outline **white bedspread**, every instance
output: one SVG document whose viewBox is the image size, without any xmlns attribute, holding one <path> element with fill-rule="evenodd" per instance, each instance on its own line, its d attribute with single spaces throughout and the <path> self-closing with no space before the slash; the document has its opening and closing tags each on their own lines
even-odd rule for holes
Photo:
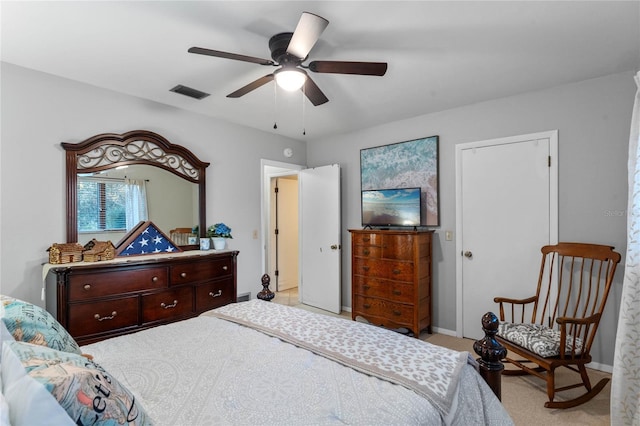
<svg viewBox="0 0 640 426">
<path fill-rule="evenodd" d="M 475 363 L 468 353 L 455 351 L 401 335 L 386 329 L 325 315 L 319 315 L 300 309 L 291 309 L 287 306 L 254 300 L 246 303 L 228 305 L 204 314 L 214 316 L 248 326 L 328 358 L 365 373 L 406 387 L 426 398 L 437 408 L 444 418 L 449 414 L 461 369 L 468 362 Z"/>
<path fill-rule="evenodd" d="M 513 424 L 504 409 L 471 365 L 463 364 L 456 388 L 447 392 L 452 410 L 445 416 L 441 409 L 414 391 L 356 370 L 242 325 L 206 315 L 85 346 L 83 352 L 92 354 L 96 361 L 132 391 L 158 425 L 186 426 L 207 425 L 252 425 L 275 424 L 285 425 L 340 424 L 372 425 L 437 424 Z M 350 325 L 360 324 L 336 318 Z M 253 302 L 238 304 L 250 307 Z M 405 340 L 418 340 L 399 336 Z"/>
</svg>

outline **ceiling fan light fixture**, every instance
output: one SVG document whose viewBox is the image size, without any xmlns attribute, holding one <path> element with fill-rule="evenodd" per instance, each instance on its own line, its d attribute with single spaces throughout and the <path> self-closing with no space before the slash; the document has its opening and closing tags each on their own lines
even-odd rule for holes
<svg viewBox="0 0 640 426">
<path fill-rule="evenodd" d="M 274 72 L 274 76 L 278 86 L 287 91 L 295 91 L 300 89 L 304 84 L 307 78 L 306 72 L 302 70 L 297 68 L 286 67 L 278 70 Z"/>
</svg>

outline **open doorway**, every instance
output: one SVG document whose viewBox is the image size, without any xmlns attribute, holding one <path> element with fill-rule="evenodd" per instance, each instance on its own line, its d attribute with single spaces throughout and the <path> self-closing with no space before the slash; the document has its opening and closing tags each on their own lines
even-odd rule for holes
<svg viewBox="0 0 640 426">
<path fill-rule="evenodd" d="M 297 174 L 274 177 L 270 178 L 270 186 L 271 209 L 269 229 L 269 265 L 268 272 L 272 278 L 271 282 L 275 284 L 274 289 L 277 293 L 286 291 L 290 294 L 297 294 L 299 273 L 299 257 L 298 200 L 298 178 Z"/>
<path fill-rule="evenodd" d="M 297 206 L 298 222 L 298 297 L 291 304 L 301 303 L 339 314 L 341 310 L 341 285 L 340 166 L 336 164 L 305 169 L 304 166 L 261 160 L 262 173 L 261 200 L 261 223 L 263 250 L 262 263 L 263 271 L 271 275 L 271 283 L 275 284 L 274 279 L 275 270 L 269 271 L 276 255 L 273 239 L 276 230 L 270 227 L 275 206 L 272 207 L 271 188 L 273 178 L 278 178 L 279 182 L 285 181 L 287 176 L 296 176 L 298 192 Z M 273 284 L 271 291 L 277 290 Z M 278 267 L 283 264 L 278 261 Z"/>
<path fill-rule="evenodd" d="M 261 160 L 262 176 L 262 215 L 263 269 L 271 278 L 271 290 L 275 292 L 280 300 L 286 297 L 288 304 L 298 304 L 300 300 L 299 295 L 299 259 L 298 196 L 298 172 L 305 166 L 266 160 Z"/>
</svg>

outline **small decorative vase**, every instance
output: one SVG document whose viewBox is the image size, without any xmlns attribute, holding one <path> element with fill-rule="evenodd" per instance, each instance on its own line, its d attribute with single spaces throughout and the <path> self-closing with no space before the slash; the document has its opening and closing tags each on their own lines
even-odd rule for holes
<svg viewBox="0 0 640 426">
<path fill-rule="evenodd" d="M 208 238 L 200 238 L 200 250 L 209 250 L 210 248 L 210 239 Z"/>
<path fill-rule="evenodd" d="M 214 249 L 217 250 L 222 250 L 225 248 L 226 244 L 226 239 L 221 237 L 213 237 L 212 240 Z"/>
</svg>

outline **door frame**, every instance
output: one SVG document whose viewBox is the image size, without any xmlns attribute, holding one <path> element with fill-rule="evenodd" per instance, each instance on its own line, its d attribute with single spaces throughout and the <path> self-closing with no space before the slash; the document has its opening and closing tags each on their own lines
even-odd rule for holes
<svg viewBox="0 0 640 426">
<path fill-rule="evenodd" d="M 550 245 L 558 242 L 559 223 L 558 178 L 558 130 L 541 132 L 458 144 L 455 147 L 455 155 L 456 203 L 456 318 L 456 337 L 462 337 L 463 321 L 462 305 L 463 301 L 463 268 L 462 259 L 458 254 L 463 250 L 462 243 L 463 239 L 462 220 L 462 212 L 460 207 L 462 203 L 462 154 L 463 150 L 514 143 L 521 141 L 537 139 L 549 139 L 549 155 L 551 160 L 549 167 L 549 233 Z"/>
</svg>

